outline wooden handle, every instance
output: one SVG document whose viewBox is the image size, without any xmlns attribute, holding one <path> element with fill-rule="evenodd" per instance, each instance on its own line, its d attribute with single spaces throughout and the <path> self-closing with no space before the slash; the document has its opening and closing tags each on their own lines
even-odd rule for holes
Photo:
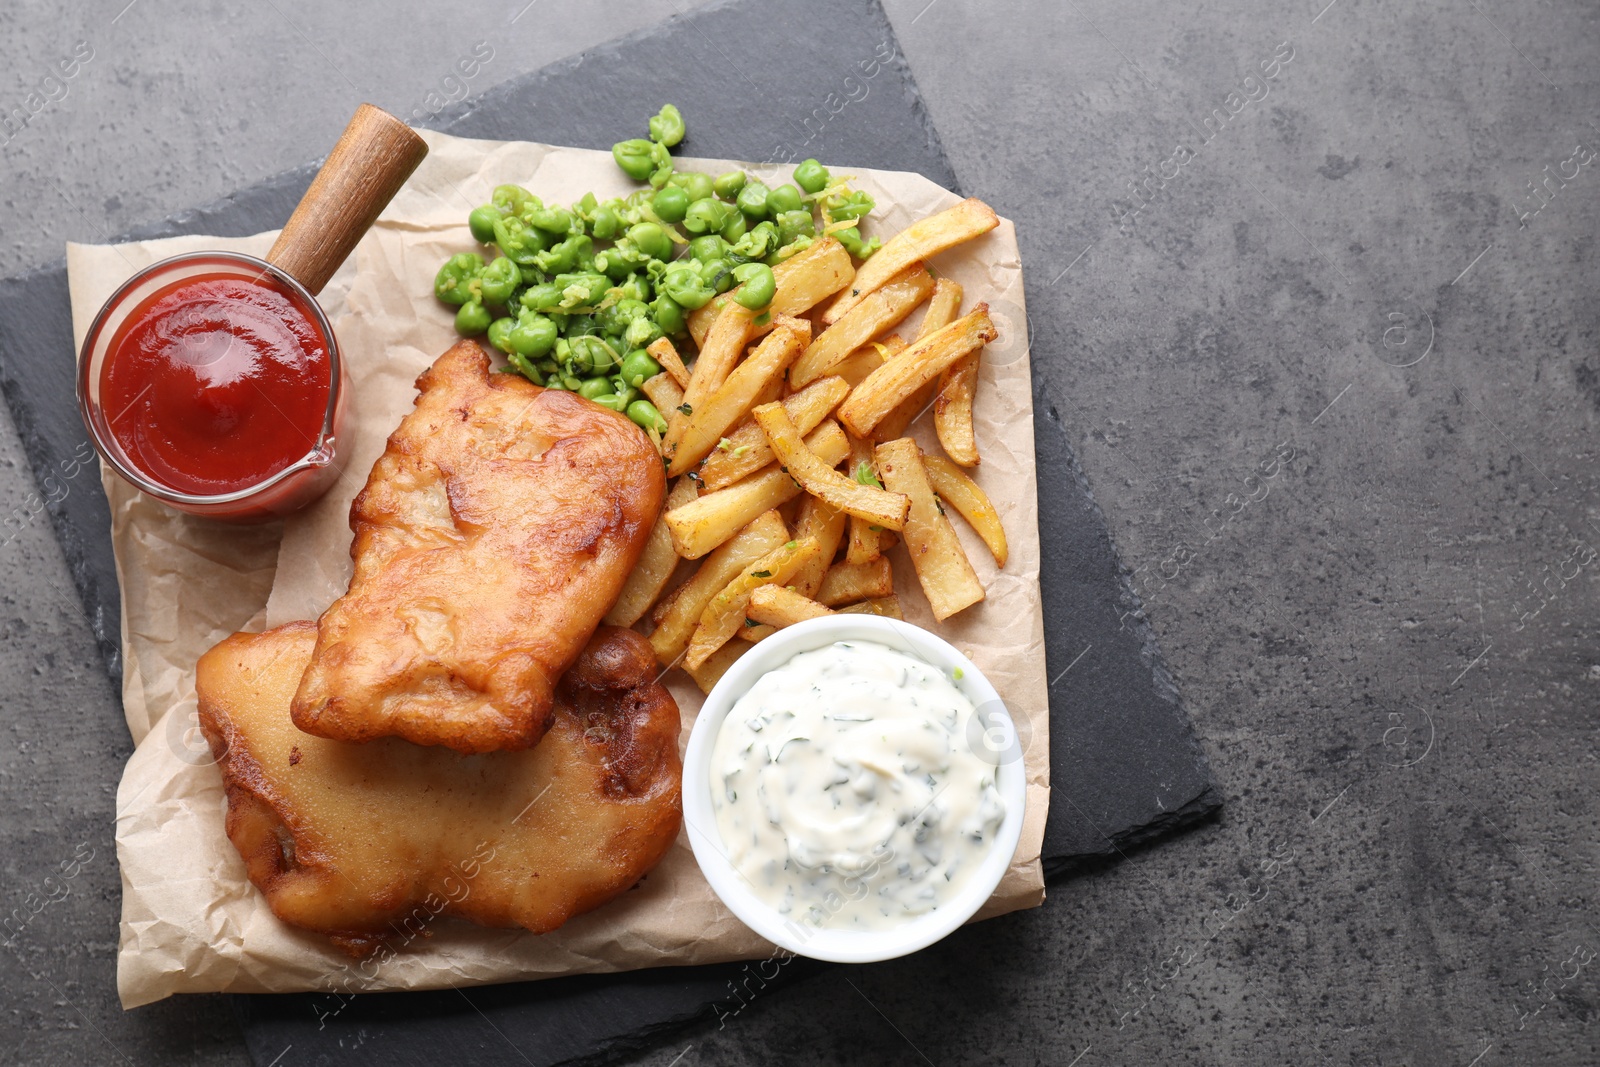
<svg viewBox="0 0 1600 1067">
<path fill-rule="evenodd" d="M 320 291 L 427 154 L 427 144 L 399 119 L 372 105 L 362 104 L 337 142 L 266 258 L 316 294 Z"/>
</svg>

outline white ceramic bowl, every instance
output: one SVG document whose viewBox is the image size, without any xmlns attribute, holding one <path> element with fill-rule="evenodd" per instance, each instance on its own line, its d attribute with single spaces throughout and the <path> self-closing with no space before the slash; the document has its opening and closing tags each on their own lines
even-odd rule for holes
<svg viewBox="0 0 1600 1067">
<path fill-rule="evenodd" d="M 683 804 L 685 821 L 696 860 L 719 899 L 744 923 L 762 937 L 795 954 L 832 962 L 867 963 L 903 956 L 939 941 L 968 920 L 991 896 L 1010 863 L 1023 827 L 1026 791 L 1025 770 L 1014 725 L 997 692 L 972 663 L 948 643 L 926 630 L 897 620 L 861 614 L 840 614 L 809 620 L 778 631 L 753 646 L 714 686 L 693 726 L 684 759 Z M 958 667 L 962 675 L 954 683 L 979 710 L 985 730 L 971 739 L 978 754 L 996 765 L 996 786 L 1005 806 L 1004 819 L 981 865 L 947 904 L 892 929 L 881 931 L 835 930 L 801 925 L 780 915 L 756 895 L 725 854 L 712 805 L 710 763 L 715 740 L 730 709 L 762 675 L 788 662 L 796 654 L 850 639 L 878 642 L 921 659 L 952 676 Z"/>
</svg>

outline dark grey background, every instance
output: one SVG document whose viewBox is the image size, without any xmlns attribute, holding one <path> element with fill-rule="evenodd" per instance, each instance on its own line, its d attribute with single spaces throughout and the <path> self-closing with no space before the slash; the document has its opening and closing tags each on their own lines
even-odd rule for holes
<svg viewBox="0 0 1600 1067">
<path fill-rule="evenodd" d="M 953 951 L 825 974 L 634 1061 L 640 1063 L 982 1063 L 1594 1063 L 1596 1049 L 1595 772 L 1597 503 L 1591 440 L 1600 411 L 1593 277 L 1600 159 L 1549 183 L 1543 210 L 1528 185 L 1600 139 L 1595 78 L 1600 12 L 1573 3 L 1259 4 L 888 2 L 888 11 L 962 186 L 1018 222 L 1032 302 L 1074 329 L 1034 339 L 1034 358 L 1051 369 L 1039 401 L 1054 408 L 1109 522 L 1229 798 L 1224 820 L 1065 884 L 1045 908 L 981 931 L 1015 976 L 1003 986 L 972 986 Z M 545 0 L 488 6 L 109 3 L 85 12 L 13 0 L 0 16 L 0 109 L 8 110 L 81 38 L 96 50 L 67 93 L 0 150 L 0 275 L 56 258 L 64 239 L 95 241 L 285 169 L 332 139 L 361 98 L 407 115 L 480 38 L 498 48 L 472 92 L 680 11 L 672 2 L 598 6 Z M 1 953 L 0 1059 L 21 1063 L 245 1063 L 222 1000 L 186 997 L 123 1015 L 113 993 L 117 884 L 108 827 L 126 731 L 44 520 L 0 549 L 5 743 L 0 743 L 1 874 L 9 912 L 82 844 L 95 855 Z M 1115 214 L 1180 143 L 1196 153 L 1129 226 Z M 34 486 L 9 426 L 0 434 L 0 502 L 21 507 Z M 1294 54 L 1270 82 L 1244 83 L 1287 40 Z"/>
</svg>

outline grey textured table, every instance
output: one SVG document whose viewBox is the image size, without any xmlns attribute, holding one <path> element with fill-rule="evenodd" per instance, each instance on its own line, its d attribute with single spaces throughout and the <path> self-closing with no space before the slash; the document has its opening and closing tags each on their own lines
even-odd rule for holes
<svg viewBox="0 0 1600 1067">
<path fill-rule="evenodd" d="M 1597 13 L 1573 3 L 1330 4 L 975 4 L 890 0 L 889 12 L 959 178 L 1019 224 L 1032 302 L 1074 329 L 1033 343 L 1052 369 L 1042 394 L 1096 493 L 1229 796 L 1224 821 L 1069 882 L 1049 907 L 996 927 L 986 944 L 1012 963 L 1002 983 L 966 982 L 959 943 L 889 965 L 836 969 L 636 1059 L 638 1064 L 912 1062 L 1577 1064 L 1597 1062 L 1595 886 L 1596 555 L 1600 524 L 1591 441 L 1600 413 L 1597 314 L 1587 292 L 1597 224 Z M 82 39 L 95 56 L 0 154 L 5 209 L 0 274 L 55 258 L 64 239 L 97 240 L 299 163 L 305 143 L 329 143 L 360 97 L 408 114 L 445 86 L 421 56 L 455 56 L 490 34 L 501 48 L 472 91 L 676 12 L 671 3 L 598 6 L 514 3 L 466 12 L 408 3 L 361 9 L 283 1 L 240 10 L 119 0 L 85 14 L 27 1 L 0 10 L 6 112 Z M 233 1021 L 216 998 L 181 998 L 124 1016 L 111 986 L 117 894 L 106 829 L 126 734 L 46 523 L 31 522 L 0 552 L 6 733 L 0 752 L 6 910 L 23 909 L 1 961 L 0 1061 L 244 1064 Z M 0 439 L 0 499 L 22 508 L 34 485 L 8 428 Z M 251 119 L 265 99 L 302 118 L 295 128 Z M 76 856 L 77 875 L 38 895 L 45 877 Z"/>
</svg>

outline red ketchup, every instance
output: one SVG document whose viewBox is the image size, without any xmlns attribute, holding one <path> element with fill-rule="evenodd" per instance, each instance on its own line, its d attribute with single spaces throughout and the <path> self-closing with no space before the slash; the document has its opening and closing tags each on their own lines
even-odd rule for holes
<svg viewBox="0 0 1600 1067">
<path fill-rule="evenodd" d="M 151 480 L 181 493 L 216 496 L 249 488 L 305 458 L 318 444 L 328 410 L 332 375 L 328 348 L 304 299 L 270 275 L 251 280 L 233 273 L 195 275 L 156 290 L 129 311 L 111 339 L 100 373 L 100 404 L 111 433 L 129 461 Z"/>
</svg>

